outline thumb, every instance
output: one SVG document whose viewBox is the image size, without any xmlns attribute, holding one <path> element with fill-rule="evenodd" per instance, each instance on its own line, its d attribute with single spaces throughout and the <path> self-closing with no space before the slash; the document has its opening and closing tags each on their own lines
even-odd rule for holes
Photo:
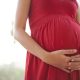
<svg viewBox="0 0 80 80">
<path fill-rule="evenodd" d="M 60 54 L 75 54 L 77 51 L 77 49 L 69 49 L 67 50 L 62 50 L 62 53 Z"/>
</svg>

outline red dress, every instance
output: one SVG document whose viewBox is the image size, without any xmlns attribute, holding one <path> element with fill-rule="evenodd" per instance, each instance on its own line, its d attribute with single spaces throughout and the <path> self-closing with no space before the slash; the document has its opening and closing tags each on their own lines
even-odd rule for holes
<svg viewBox="0 0 80 80">
<path fill-rule="evenodd" d="M 31 37 L 43 48 L 47 51 L 53 51 L 63 49 L 73 49 L 75 48 L 79 50 L 80 52 L 80 25 L 76 20 L 76 15 L 78 7 L 76 0 L 31 0 L 31 4 L 29 13 L 28 18 L 29 16 L 29 23 L 31 31 Z M 53 66 L 47 64 L 42 61 L 38 58 L 33 55 L 28 51 L 27 52 L 26 60 L 25 75 L 25 80 L 80 80 L 79 71 L 75 71 L 69 74 L 68 73 L 57 68 Z"/>
</svg>

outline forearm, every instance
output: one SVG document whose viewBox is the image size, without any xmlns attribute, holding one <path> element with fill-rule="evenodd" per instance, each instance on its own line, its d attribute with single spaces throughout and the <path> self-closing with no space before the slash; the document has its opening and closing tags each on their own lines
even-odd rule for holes
<svg viewBox="0 0 80 80">
<path fill-rule="evenodd" d="M 77 17 L 77 21 L 80 25 L 80 15 L 78 15 Z"/>
<path fill-rule="evenodd" d="M 43 59 L 46 55 L 47 51 L 45 50 L 36 42 L 23 30 L 21 29 L 17 29 L 19 30 L 15 30 L 14 34 L 14 38 L 25 48 L 29 51 L 32 52 L 30 53 L 41 59 Z"/>
<path fill-rule="evenodd" d="M 79 24 L 80 22 L 80 8 L 79 6 L 77 13 L 76 19 Z"/>
</svg>

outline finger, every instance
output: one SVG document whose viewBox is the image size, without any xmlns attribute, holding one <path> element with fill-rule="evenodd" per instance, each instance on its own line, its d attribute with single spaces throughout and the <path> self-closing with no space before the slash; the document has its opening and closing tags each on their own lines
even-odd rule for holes
<svg viewBox="0 0 80 80">
<path fill-rule="evenodd" d="M 71 62 L 71 66 L 70 66 L 72 70 L 80 68 L 80 62 Z"/>
<path fill-rule="evenodd" d="M 67 69 L 62 68 L 60 69 L 66 72 L 69 73 L 71 72 Z"/>
<path fill-rule="evenodd" d="M 71 71 L 80 70 L 80 66 L 77 66 L 77 69 L 76 67 L 71 70 Z"/>
<path fill-rule="evenodd" d="M 71 60 L 71 62 L 80 62 L 80 57 L 75 58 L 77 57 L 73 57 Z"/>
<path fill-rule="evenodd" d="M 72 58 L 70 57 L 66 57 L 65 59 L 67 64 L 69 64 L 71 62 Z"/>
<path fill-rule="evenodd" d="M 71 70 L 71 72 L 75 71 L 76 70 Z"/>
<path fill-rule="evenodd" d="M 71 62 L 71 66 L 80 66 L 80 62 Z"/>
<path fill-rule="evenodd" d="M 67 62 L 67 66 L 65 66 L 70 68 L 72 64 L 70 63 L 72 62 Z"/>
<path fill-rule="evenodd" d="M 57 68 L 68 73 L 70 73 L 70 71 L 71 70 L 67 69 L 67 67 L 60 67 L 58 66 Z"/>
<path fill-rule="evenodd" d="M 64 50 L 63 49 L 62 54 L 75 54 L 77 51 L 77 49 L 71 49 L 69 50 Z"/>
<path fill-rule="evenodd" d="M 71 72 L 67 69 L 61 69 L 64 71 L 68 73 L 69 73 Z"/>
<path fill-rule="evenodd" d="M 80 58 L 80 54 L 77 54 L 79 55 L 71 56 L 71 58 Z"/>
</svg>

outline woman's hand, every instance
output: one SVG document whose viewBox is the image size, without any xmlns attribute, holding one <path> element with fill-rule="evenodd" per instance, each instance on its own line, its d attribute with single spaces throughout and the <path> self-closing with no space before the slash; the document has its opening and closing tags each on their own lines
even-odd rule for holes
<svg viewBox="0 0 80 80">
<path fill-rule="evenodd" d="M 71 72 L 76 70 L 80 70 L 80 54 L 73 56 L 70 58 L 72 59 L 70 63 L 71 67 Z"/>
<path fill-rule="evenodd" d="M 66 69 L 71 66 L 70 65 L 70 64 L 67 63 L 71 60 L 71 57 L 68 57 L 64 54 L 74 54 L 78 51 L 75 49 L 71 49 L 73 50 L 59 50 L 51 52 L 48 52 L 47 55 L 43 60 L 44 62 L 48 64 L 58 68 L 66 72 L 70 73 L 70 71 Z"/>
</svg>

